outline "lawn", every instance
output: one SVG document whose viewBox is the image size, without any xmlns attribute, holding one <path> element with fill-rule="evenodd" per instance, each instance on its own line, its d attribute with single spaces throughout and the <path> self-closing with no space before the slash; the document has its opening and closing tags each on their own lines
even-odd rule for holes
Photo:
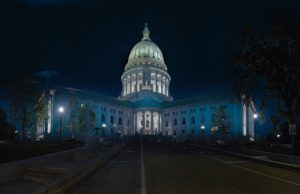
<svg viewBox="0 0 300 194">
<path fill-rule="evenodd" d="M 64 142 L 63 144 L 59 144 L 56 142 L 36 142 L 32 143 L 32 142 L 24 144 L 21 143 L 4 145 L 0 145 L 0 163 L 2 163 L 24 159 L 38 156 L 57 152 L 58 152 L 79 147 L 83 145 L 78 143 L 74 141 L 69 141 L 71 142 Z"/>
</svg>

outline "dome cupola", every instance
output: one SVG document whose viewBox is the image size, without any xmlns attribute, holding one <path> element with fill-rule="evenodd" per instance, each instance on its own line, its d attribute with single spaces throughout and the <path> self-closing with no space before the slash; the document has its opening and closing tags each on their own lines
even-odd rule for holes
<svg viewBox="0 0 300 194">
<path fill-rule="evenodd" d="M 149 65 L 156 66 L 165 70 L 167 70 L 167 67 L 164 61 L 163 55 L 160 49 L 155 43 L 151 41 L 150 36 L 150 31 L 148 27 L 147 23 L 145 23 L 145 27 L 143 31 L 143 35 L 142 40 L 135 45 L 131 51 L 129 56 L 128 61 L 125 67 L 125 70 L 127 70 L 140 65 Z"/>
</svg>

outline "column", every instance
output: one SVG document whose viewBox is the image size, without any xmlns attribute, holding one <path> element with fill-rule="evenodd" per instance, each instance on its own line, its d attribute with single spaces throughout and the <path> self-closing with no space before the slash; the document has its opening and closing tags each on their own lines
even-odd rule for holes
<svg viewBox="0 0 300 194">
<path fill-rule="evenodd" d="M 162 90 L 162 81 L 163 83 L 162 74 L 160 77 L 160 87 L 161 95 L 163 93 Z"/>
<path fill-rule="evenodd" d="M 131 74 L 130 79 L 130 93 L 134 93 L 132 92 L 133 90 L 132 89 L 132 85 L 133 79 Z"/>
<path fill-rule="evenodd" d="M 141 133 L 144 134 L 145 132 L 145 113 L 143 110 L 142 115 L 142 128 Z"/>
<path fill-rule="evenodd" d="M 158 132 L 161 132 L 161 113 L 158 113 Z"/>
<path fill-rule="evenodd" d="M 136 81 L 135 92 L 138 92 L 138 75 L 139 74 L 135 73 L 136 77 L 135 75 L 136 79 Z"/>
<path fill-rule="evenodd" d="M 123 79 L 123 96 L 127 95 L 126 94 L 126 79 L 127 78 Z"/>
<path fill-rule="evenodd" d="M 152 110 L 151 112 L 151 131 L 153 134 L 154 128 L 153 127 L 154 125 L 153 112 Z"/>
<path fill-rule="evenodd" d="M 167 80 L 167 96 L 169 96 L 169 80 Z"/>
<path fill-rule="evenodd" d="M 154 73 L 154 92 L 157 92 L 157 86 L 156 73 Z"/>
<path fill-rule="evenodd" d="M 166 95 L 166 80 L 164 76 L 163 79 L 163 94 Z"/>
<path fill-rule="evenodd" d="M 159 92 L 158 87 L 158 75 L 157 73 L 155 77 L 156 90 L 157 94 Z"/>
</svg>

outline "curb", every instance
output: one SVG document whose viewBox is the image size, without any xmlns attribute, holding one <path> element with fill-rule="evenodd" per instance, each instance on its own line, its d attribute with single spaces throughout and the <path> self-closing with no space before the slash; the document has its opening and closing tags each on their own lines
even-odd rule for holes
<svg viewBox="0 0 300 194">
<path fill-rule="evenodd" d="M 78 183 L 87 176 L 91 174 L 96 170 L 107 163 L 110 160 L 115 156 L 116 156 L 118 152 L 128 145 L 128 143 L 125 144 L 120 146 L 114 149 L 106 154 L 103 159 L 96 158 L 99 160 L 95 162 L 94 160 L 85 165 L 83 168 L 79 169 L 73 173 L 68 175 L 63 176 L 57 179 L 39 187 L 33 191 L 32 191 L 27 194 L 54 194 L 63 193 Z"/>
<path fill-rule="evenodd" d="M 233 156 L 238 158 L 245 159 L 255 162 L 269 165 L 280 168 L 293 171 L 294 172 L 300 172 L 300 166 L 295 165 L 282 162 L 274 161 L 266 159 L 261 158 L 257 158 L 254 156 L 249 156 L 249 155 L 232 152 L 220 149 L 213 148 L 204 146 L 201 147 L 201 146 L 193 144 L 187 144 L 188 146 L 198 148 L 204 148 L 209 150 L 212 151 L 229 155 Z"/>
</svg>

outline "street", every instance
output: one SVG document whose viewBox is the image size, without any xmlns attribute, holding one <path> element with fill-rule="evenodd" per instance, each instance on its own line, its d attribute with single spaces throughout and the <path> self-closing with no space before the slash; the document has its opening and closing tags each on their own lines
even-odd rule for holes
<svg viewBox="0 0 300 194">
<path fill-rule="evenodd" d="M 102 168 L 68 191 L 68 193 L 87 193 L 132 194 L 139 193 L 146 194 L 167 193 L 174 194 L 213 193 L 280 193 L 288 193 L 286 194 L 300 193 L 300 174 L 295 172 L 290 171 L 248 161 L 206 151 L 197 149 L 192 150 L 172 143 L 135 143 L 128 146 L 123 150 L 113 159 Z"/>
</svg>

